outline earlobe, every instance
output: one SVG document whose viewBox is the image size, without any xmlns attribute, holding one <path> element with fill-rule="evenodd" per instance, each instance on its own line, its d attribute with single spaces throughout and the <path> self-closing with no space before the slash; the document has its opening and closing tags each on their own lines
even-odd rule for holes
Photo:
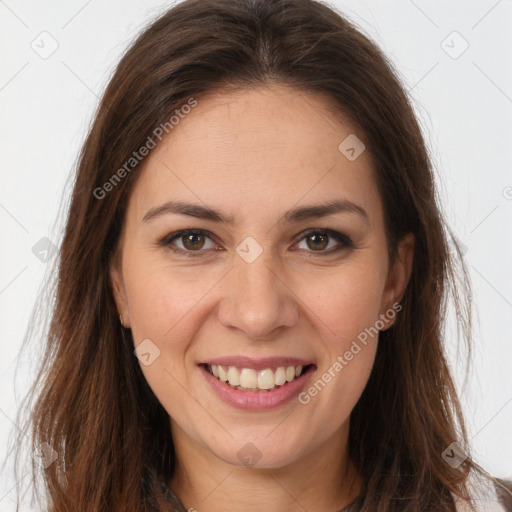
<svg viewBox="0 0 512 512">
<path fill-rule="evenodd" d="M 382 308 L 381 314 L 384 314 L 391 309 L 395 305 L 401 302 L 403 297 L 411 275 L 413 266 L 415 238 L 411 232 L 398 241 L 396 257 L 389 272 L 383 295 Z M 393 315 L 393 320 L 390 320 L 386 327 L 389 328 L 394 322 L 396 315 Z"/>
<path fill-rule="evenodd" d="M 130 328 L 130 321 L 124 281 L 118 262 L 113 262 L 110 267 L 110 283 L 114 299 L 118 312 L 121 324 L 126 328 Z"/>
</svg>

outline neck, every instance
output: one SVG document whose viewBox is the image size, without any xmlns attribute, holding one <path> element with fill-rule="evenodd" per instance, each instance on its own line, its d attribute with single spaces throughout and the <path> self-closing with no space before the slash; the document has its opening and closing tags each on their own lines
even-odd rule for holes
<svg viewBox="0 0 512 512">
<path fill-rule="evenodd" d="M 280 512 L 284 510 L 291 512 L 337 512 L 350 504 L 361 492 L 362 480 L 348 456 L 347 450 L 348 432 L 348 419 L 345 425 L 323 444 L 289 464 L 278 468 L 254 468 L 232 465 L 219 458 L 208 449 L 193 440 L 173 422 L 171 422 L 176 456 L 176 469 L 170 483 L 171 488 L 183 504 L 186 510 L 217 512 L 229 510 L 259 511 L 263 508 L 269 512 Z"/>
</svg>

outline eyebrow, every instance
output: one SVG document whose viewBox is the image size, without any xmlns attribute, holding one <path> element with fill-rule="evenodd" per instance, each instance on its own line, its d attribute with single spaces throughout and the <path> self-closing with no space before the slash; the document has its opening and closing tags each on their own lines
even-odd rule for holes
<svg viewBox="0 0 512 512">
<path fill-rule="evenodd" d="M 316 205 L 311 205 L 292 209 L 286 212 L 281 219 L 281 223 L 295 223 L 311 219 L 320 218 L 338 213 L 347 213 L 356 214 L 361 217 L 368 223 L 369 219 L 365 210 L 360 206 L 346 199 L 339 199 Z M 143 217 L 143 222 L 147 222 L 163 215 L 168 214 L 176 214 L 185 215 L 205 220 L 229 224 L 233 224 L 234 220 L 232 216 L 226 216 L 220 212 L 201 205 L 176 201 L 170 201 L 162 205 L 149 209 Z"/>
</svg>

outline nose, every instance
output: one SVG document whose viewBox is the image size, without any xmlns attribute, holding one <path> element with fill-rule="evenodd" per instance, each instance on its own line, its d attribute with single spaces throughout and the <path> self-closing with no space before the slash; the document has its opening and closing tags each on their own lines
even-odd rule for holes
<svg viewBox="0 0 512 512">
<path fill-rule="evenodd" d="M 249 339 L 265 341 L 273 338 L 286 328 L 293 327 L 299 320 L 299 310 L 293 292 L 285 283 L 283 278 L 269 260 L 262 256 L 254 262 L 248 263 L 240 258 L 235 264 L 235 268 L 230 273 L 225 295 L 220 304 L 218 311 L 218 317 L 220 322 L 224 327 L 240 331 Z"/>
</svg>

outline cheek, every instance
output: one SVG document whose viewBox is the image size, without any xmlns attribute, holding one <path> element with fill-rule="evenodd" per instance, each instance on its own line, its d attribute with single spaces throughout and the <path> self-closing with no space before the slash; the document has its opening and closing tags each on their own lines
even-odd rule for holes
<svg viewBox="0 0 512 512">
<path fill-rule="evenodd" d="M 322 411 L 329 410 L 335 425 L 346 419 L 357 402 L 370 376 L 378 344 L 378 322 L 385 275 L 381 267 L 376 264 L 347 267 L 325 278 L 309 283 L 309 295 L 305 287 L 301 293 L 308 308 L 315 313 L 309 316 L 315 321 L 314 329 L 320 338 L 321 347 L 319 365 L 315 379 L 302 397 L 301 403 L 313 409 L 318 417 Z"/>
<path fill-rule="evenodd" d="M 191 323 L 190 319 L 201 310 L 201 306 L 208 294 L 222 278 L 222 273 L 216 270 L 207 272 L 199 272 L 193 268 L 184 268 L 176 269 L 160 261 L 154 262 L 150 260 L 143 265 L 139 261 L 127 262 L 126 274 L 126 283 L 132 329 L 135 340 L 153 337 L 160 341 L 172 339 L 176 341 L 176 336 L 186 328 L 194 326 L 199 327 L 196 321 Z"/>
<path fill-rule="evenodd" d="M 141 368 L 146 380 L 160 402 L 171 416 L 190 413 L 190 395 L 188 391 L 191 387 L 189 370 L 186 365 L 188 350 L 203 322 L 198 316 L 204 308 L 208 294 L 216 282 L 215 276 L 204 272 L 198 280 L 198 273 L 185 269 L 177 270 L 160 261 L 154 261 L 149 258 L 144 259 L 140 257 L 127 258 L 124 270 L 133 338 L 136 346 L 148 338 L 157 348 L 157 357 L 148 365 L 141 364 Z"/>
<path fill-rule="evenodd" d="M 304 298 L 304 302 L 314 314 L 309 316 L 319 319 L 317 324 L 331 341 L 330 345 L 341 349 L 351 340 L 366 328 L 375 324 L 379 317 L 385 278 L 385 273 L 380 264 L 361 258 L 361 261 L 331 271 L 324 276 L 303 280 L 302 284 L 297 283 L 299 297 Z"/>
<path fill-rule="evenodd" d="M 178 410 L 182 410 L 189 401 L 191 396 L 183 390 L 191 388 L 190 372 L 193 368 L 190 348 L 204 324 L 212 307 L 211 301 L 216 285 L 221 282 L 226 269 L 211 269 L 207 272 L 196 269 L 182 267 L 178 269 L 158 260 L 150 258 L 143 254 L 130 256 L 128 250 L 123 269 L 130 313 L 131 329 L 136 347 L 147 338 L 157 347 L 156 351 L 158 355 L 150 365 L 141 364 L 141 368 L 150 387 L 171 415 Z"/>
</svg>

